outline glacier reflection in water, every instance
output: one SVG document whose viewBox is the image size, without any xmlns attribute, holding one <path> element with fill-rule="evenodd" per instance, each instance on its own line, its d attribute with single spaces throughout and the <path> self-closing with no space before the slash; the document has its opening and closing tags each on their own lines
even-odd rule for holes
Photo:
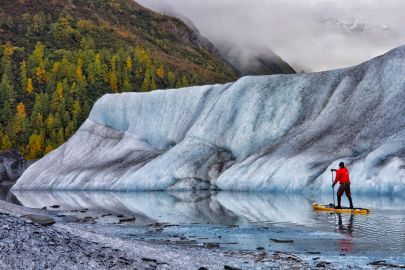
<svg viewBox="0 0 405 270">
<path fill-rule="evenodd" d="M 312 210 L 311 203 L 315 201 L 327 203 L 333 199 L 328 196 L 314 197 L 296 194 L 225 192 L 127 192 L 13 192 L 24 206 L 36 208 L 58 204 L 62 209 L 69 210 L 85 208 L 106 213 L 136 216 L 136 224 L 124 226 L 113 226 L 116 231 L 125 234 L 137 235 L 136 228 L 153 223 L 167 223 L 178 226 L 167 228 L 167 238 L 171 234 L 196 235 L 197 238 L 220 242 L 236 242 L 244 244 L 230 247 L 253 249 L 259 246 L 271 246 L 275 249 L 299 252 L 316 251 L 367 255 L 386 256 L 405 256 L 405 197 L 365 196 L 354 196 L 354 205 L 373 209 L 370 215 L 361 215 L 318 213 Z M 294 238 L 294 244 L 290 245 L 271 242 L 271 238 Z M 345 196 L 342 204 L 347 204 Z M 222 237 L 219 241 L 217 237 L 219 233 Z M 145 232 L 138 232 L 139 237 Z M 161 236 L 165 238 L 164 231 Z"/>
</svg>

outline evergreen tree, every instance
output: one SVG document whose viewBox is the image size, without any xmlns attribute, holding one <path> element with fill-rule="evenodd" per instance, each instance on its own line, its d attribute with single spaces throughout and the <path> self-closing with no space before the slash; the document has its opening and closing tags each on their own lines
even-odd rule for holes
<svg viewBox="0 0 405 270">
<path fill-rule="evenodd" d="M 1 80 L 0 85 L 0 123 L 2 126 L 6 126 L 13 115 L 13 109 L 15 101 L 15 95 L 13 87 L 6 73 L 4 73 Z"/>
<path fill-rule="evenodd" d="M 141 91 L 146 92 L 150 90 L 151 88 L 151 79 L 150 70 L 151 69 L 147 68 L 146 69 L 143 82 L 141 87 Z"/>
<path fill-rule="evenodd" d="M 29 90 L 28 84 L 27 71 L 26 62 L 24 61 L 22 61 L 20 65 L 20 76 L 21 82 L 22 88 L 23 86 L 22 92 L 26 92 L 31 93 L 33 89 L 32 86 L 32 79 L 31 82 L 31 87 Z"/>
<path fill-rule="evenodd" d="M 23 103 L 19 103 L 16 108 L 16 113 L 12 121 L 13 137 L 15 138 L 15 142 L 17 146 L 24 144 L 25 136 L 25 132 L 27 128 L 27 115 L 25 110 L 25 106 Z"/>
<path fill-rule="evenodd" d="M 12 144 L 10 140 L 10 139 L 7 134 L 6 135 L 2 135 L 1 138 L 0 150 L 8 150 L 12 148 Z"/>
</svg>

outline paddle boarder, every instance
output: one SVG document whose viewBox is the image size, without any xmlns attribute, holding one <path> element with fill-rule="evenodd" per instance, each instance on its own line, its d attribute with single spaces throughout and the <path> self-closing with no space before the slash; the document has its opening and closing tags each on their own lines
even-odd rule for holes
<svg viewBox="0 0 405 270">
<path fill-rule="evenodd" d="M 349 172 L 347 168 L 345 166 L 344 162 L 340 162 L 339 164 L 339 168 L 338 170 L 332 169 L 332 171 L 336 171 L 336 176 L 332 186 L 333 188 L 339 181 L 340 185 L 339 188 L 337 192 L 337 200 L 338 204 L 336 208 L 337 209 L 341 209 L 341 198 L 344 192 L 346 195 L 349 201 L 350 205 L 350 209 L 353 209 L 352 197 L 351 196 L 350 183 Z"/>
</svg>

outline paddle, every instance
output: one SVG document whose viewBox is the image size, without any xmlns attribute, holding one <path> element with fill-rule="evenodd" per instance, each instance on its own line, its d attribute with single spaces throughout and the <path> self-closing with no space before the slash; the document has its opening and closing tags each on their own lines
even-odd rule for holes
<svg viewBox="0 0 405 270">
<path fill-rule="evenodd" d="M 333 175 L 333 171 L 334 173 L 335 169 L 331 169 L 332 179 L 331 177 L 332 183 L 332 191 L 333 201 L 334 207 L 336 207 L 335 200 L 335 195 L 333 181 L 334 183 Z"/>
</svg>

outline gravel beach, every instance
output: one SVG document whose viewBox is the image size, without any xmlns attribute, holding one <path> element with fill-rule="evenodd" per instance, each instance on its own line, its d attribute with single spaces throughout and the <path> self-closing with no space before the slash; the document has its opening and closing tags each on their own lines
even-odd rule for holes
<svg viewBox="0 0 405 270">
<path fill-rule="evenodd" d="M 141 235 L 136 238 L 123 238 L 108 229 L 107 223 L 119 226 L 126 223 L 139 222 L 138 218 L 129 218 L 124 214 L 108 214 L 87 209 L 64 209 L 58 205 L 50 205 L 41 209 L 24 207 L 0 200 L 0 269 L 178 269 L 319 269 L 391 269 L 405 268 L 405 266 L 391 261 L 395 262 L 395 258 L 374 259 L 367 256 L 340 256 L 326 256 L 319 252 L 293 253 L 274 250 L 267 250 L 263 247 L 252 250 L 232 250 L 224 248 L 219 244 L 214 242 L 201 245 L 192 239 L 182 236 L 155 241 L 145 238 Z M 173 225 L 161 223 L 152 223 L 145 226 L 147 230 L 163 230 Z M 273 242 L 282 241 L 273 238 Z"/>
<path fill-rule="evenodd" d="M 216 248 L 196 247 L 172 244 L 160 244 L 135 240 L 125 240 L 78 228 L 70 225 L 53 211 L 34 209 L 23 207 L 0 201 L 0 269 L 137 269 L 294 269 L 329 268 L 330 263 L 280 252 L 250 251 L 229 251 Z"/>
</svg>

